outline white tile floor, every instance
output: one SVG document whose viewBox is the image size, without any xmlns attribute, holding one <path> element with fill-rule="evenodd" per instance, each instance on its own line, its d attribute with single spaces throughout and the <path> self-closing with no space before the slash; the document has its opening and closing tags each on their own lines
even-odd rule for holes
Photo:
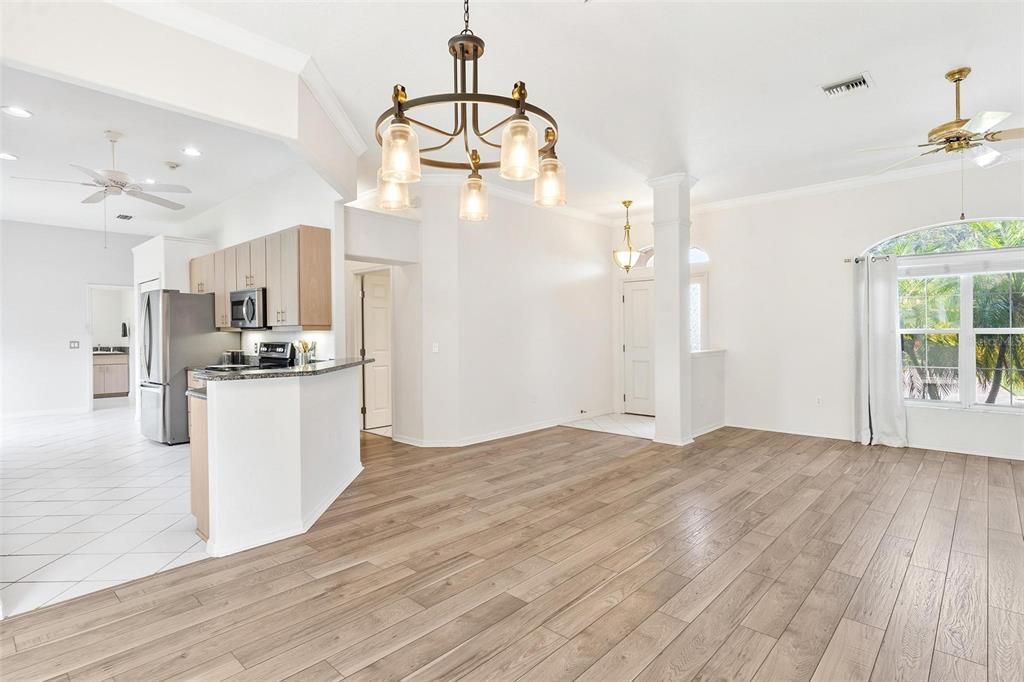
<svg viewBox="0 0 1024 682">
<path fill-rule="evenodd" d="M 4 419 L 0 428 L 0 597 L 4 617 L 82 595 L 206 557 L 205 545 L 195 534 L 194 520 L 189 512 L 189 445 L 169 447 L 146 440 L 139 434 L 132 408 L 124 404 L 80 415 Z"/>
<path fill-rule="evenodd" d="M 627 414 L 610 413 L 581 419 L 561 424 L 570 427 L 649 439 L 653 439 L 655 434 L 655 422 L 653 417 Z"/>
</svg>

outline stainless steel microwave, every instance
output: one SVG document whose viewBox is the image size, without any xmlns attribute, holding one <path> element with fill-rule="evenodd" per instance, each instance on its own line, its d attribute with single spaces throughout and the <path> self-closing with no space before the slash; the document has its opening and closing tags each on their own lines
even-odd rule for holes
<svg viewBox="0 0 1024 682">
<path fill-rule="evenodd" d="M 253 288 L 230 292 L 231 326 L 235 328 L 250 329 L 262 329 L 267 327 L 266 320 L 266 288 Z"/>
</svg>

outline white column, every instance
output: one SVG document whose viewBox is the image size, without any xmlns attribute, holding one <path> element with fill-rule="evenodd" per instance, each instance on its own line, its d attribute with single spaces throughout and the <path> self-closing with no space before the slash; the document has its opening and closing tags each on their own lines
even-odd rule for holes
<svg viewBox="0 0 1024 682">
<path fill-rule="evenodd" d="M 685 173 L 677 173 L 648 180 L 653 192 L 654 211 L 653 223 L 656 260 L 655 273 L 655 442 L 684 446 L 692 441 L 691 366 L 689 338 L 689 295 L 690 199 L 691 177 Z"/>
<path fill-rule="evenodd" d="M 348 349 L 348 337 L 347 282 L 345 266 L 346 256 L 346 216 L 345 203 L 344 199 L 334 203 L 334 223 L 332 227 L 331 256 L 332 270 L 332 322 L 334 342 L 334 358 L 342 358 L 358 354 L 358 349 Z"/>
</svg>

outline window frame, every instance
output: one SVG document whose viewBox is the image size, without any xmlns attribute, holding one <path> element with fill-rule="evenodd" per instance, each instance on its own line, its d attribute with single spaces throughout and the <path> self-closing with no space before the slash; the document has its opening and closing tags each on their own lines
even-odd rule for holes
<svg viewBox="0 0 1024 682">
<path fill-rule="evenodd" d="M 1024 335 L 1024 327 L 992 328 L 974 328 L 974 275 L 1024 271 L 1024 248 L 1006 248 L 992 250 L 896 257 L 898 279 L 947 277 L 956 276 L 960 277 L 960 309 L 958 371 L 960 401 L 941 401 L 911 398 L 904 398 L 905 404 L 917 407 L 966 410 L 1024 415 L 1024 408 L 977 402 L 976 387 L 976 342 L 978 334 L 1013 334 Z M 931 334 L 954 333 L 954 330 L 930 329 L 904 329 L 897 320 L 898 335 L 901 341 L 904 334 Z"/>
</svg>

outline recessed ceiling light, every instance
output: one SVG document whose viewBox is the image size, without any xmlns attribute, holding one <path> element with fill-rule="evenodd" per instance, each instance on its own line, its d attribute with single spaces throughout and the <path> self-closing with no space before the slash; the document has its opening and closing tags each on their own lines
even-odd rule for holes
<svg viewBox="0 0 1024 682">
<path fill-rule="evenodd" d="M 184 148 L 183 147 L 182 151 L 186 156 L 197 157 L 201 156 L 201 152 L 196 148 L 192 146 L 188 146 Z"/>
<path fill-rule="evenodd" d="M 10 161 L 14 161 L 18 160 L 18 156 L 9 153 L 3 152 L 0 155 L 0 160 Z"/>
<path fill-rule="evenodd" d="M 3 113 L 18 118 L 29 118 L 33 116 L 32 112 L 19 106 L 5 105 L 0 108 Z"/>
<path fill-rule="evenodd" d="M 145 184 L 155 184 L 155 179 L 151 178 L 146 178 L 144 181 Z"/>
</svg>

